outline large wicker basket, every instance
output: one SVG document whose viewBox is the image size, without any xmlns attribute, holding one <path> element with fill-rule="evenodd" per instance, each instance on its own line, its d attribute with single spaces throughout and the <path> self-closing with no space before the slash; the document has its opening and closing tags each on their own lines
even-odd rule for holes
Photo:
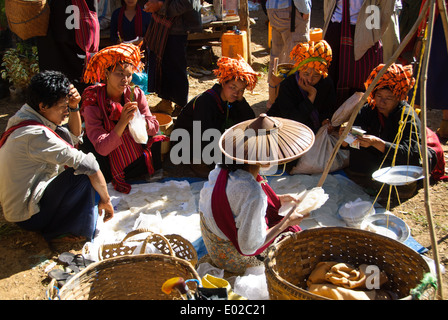
<svg viewBox="0 0 448 320">
<path fill-rule="evenodd" d="M 46 0 L 34 0 L 30 1 L 18 0 L 5 0 L 5 11 L 7 18 L 8 24 L 12 32 L 18 35 L 21 39 L 26 40 L 32 37 L 39 36 L 45 36 L 47 33 L 50 14 L 50 9 Z"/>
<path fill-rule="evenodd" d="M 163 235 L 155 233 L 147 229 L 138 229 L 128 233 L 121 242 L 104 244 L 100 246 L 98 254 L 99 260 L 102 260 L 118 256 L 133 254 L 138 246 L 141 246 L 140 253 L 144 253 L 147 245 L 151 244 L 162 254 L 174 255 L 179 258 L 186 260 L 194 266 L 196 266 L 198 259 L 197 253 L 193 245 L 186 239 L 179 235 L 174 234 L 168 235 Z M 144 238 L 141 237 L 143 234 Z"/>
<path fill-rule="evenodd" d="M 306 291 L 308 277 L 318 263 L 325 261 L 333 261 L 344 262 L 356 266 L 363 264 L 375 265 L 388 276 L 388 282 L 382 285 L 381 289 L 389 290 L 397 294 L 400 299 L 408 297 L 411 289 L 415 288 L 423 278 L 424 274 L 429 272 L 429 267 L 423 258 L 415 251 L 395 240 L 370 232 L 353 228 L 337 227 L 324 227 L 304 231 L 290 235 L 270 247 L 265 263 L 265 270 L 270 299 L 275 300 L 326 300 L 327 298 Z"/>
<path fill-rule="evenodd" d="M 180 294 L 175 290 L 169 295 L 163 293 L 161 289 L 164 282 L 169 279 L 175 277 L 181 277 L 186 280 L 191 279 L 200 280 L 196 271 L 190 263 L 177 257 L 160 254 L 140 254 L 142 255 L 120 256 L 93 263 L 72 278 L 59 290 L 54 287 L 50 288 L 47 294 L 51 299 L 72 300 L 176 300 L 181 299 Z M 192 290 L 196 289 L 196 283 L 189 282 L 188 284 Z"/>
</svg>

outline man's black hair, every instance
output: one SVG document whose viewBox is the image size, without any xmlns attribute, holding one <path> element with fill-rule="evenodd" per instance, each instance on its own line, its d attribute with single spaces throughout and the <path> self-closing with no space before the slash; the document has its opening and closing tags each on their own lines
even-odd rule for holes
<svg viewBox="0 0 448 320">
<path fill-rule="evenodd" d="M 69 92 L 70 82 L 68 78 L 65 75 L 58 71 L 44 71 L 35 75 L 31 80 L 27 90 L 27 104 L 35 110 L 39 112 L 39 105 L 41 102 L 46 106 L 51 107 L 61 99 L 67 96 Z"/>
</svg>

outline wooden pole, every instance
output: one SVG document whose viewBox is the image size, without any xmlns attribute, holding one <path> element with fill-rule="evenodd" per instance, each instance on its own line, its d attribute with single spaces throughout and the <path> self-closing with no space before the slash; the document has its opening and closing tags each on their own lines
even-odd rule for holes
<svg viewBox="0 0 448 320">
<path fill-rule="evenodd" d="M 425 43 L 426 41 L 422 67 L 421 88 L 420 104 L 421 108 L 422 138 L 422 151 L 424 175 L 423 183 L 424 185 L 424 197 L 425 209 L 427 217 L 431 239 L 433 254 L 438 282 L 438 298 L 443 300 L 443 281 L 440 268 L 440 261 L 438 253 L 438 249 L 431 209 L 431 204 L 429 192 L 429 179 L 428 156 L 427 143 L 426 126 L 427 128 L 426 119 L 426 91 L 428 67 L 434 24 L 435 12 L 436 4 L 435 0 L 431 0 L 430 11 L 427 27 L 427 35 L 423 40 Z"/>
<path fill-rule="evenodd" d="M 447 53 L 448 51 L 448 17 L 446 7 L 445 0 L 437 0 L 438 7 L 439 9 L 440 17 L 442 21 L 445 38 L 447 49 Z"/>
<path fill-rule="evenodd" d="M 352 126 L 357 116 L 359 111 L 367 100 L 367 98 L 373 90 L 379 80 L 383 75 L 391 64 L 395 62 L 401 53 L 407 45 L 414 35 L 424 17 L 429 6 L 429 2 L 426 1 L 418 17 L 413 26 L 406 36 L 400 44 L 396 51 L 390 58 L 385 65 L 379 72 L 365 92 L 352 113 L 347 126 L 344 130 L 342 134 L 336 144 L 319 181 L 317 186 L 321 187 L 324 183 L 335 158 L 343 141 L 346 137 Z"/>
<path fill-rule="evenodd" d="M 239 11 L 240 20 L 239 27 L 240 30 L 245 30 L 246 34 L 247 54 L 248 59 L 247 63 L 251 65 L 252 63 L 251 46 L 251 37 L 250 18 L 249 11 L 248 0 L 240 0 Z"/>
</svg>

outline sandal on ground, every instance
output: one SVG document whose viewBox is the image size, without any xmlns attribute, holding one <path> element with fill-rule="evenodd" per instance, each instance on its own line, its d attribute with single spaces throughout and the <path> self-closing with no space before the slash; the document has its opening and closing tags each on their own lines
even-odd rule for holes
<svg viewBox="0 0 448 320">
<path fill-rule="evenodd" d="M 73 274 L 60 269 L 53 269 L 55 270 L 51 270 L 48 274 L 49 277 L 56 280 L 59 286 L 62 286 L 75 275 Z"/>
<path fill-rule="evenodd" d="M 199 67 L 195 67 L 198 71 L 204 75 L 212 75 L 213 73 L 212 71 L 208 70 L 205 68 L 201 66 L 197 66 Z"/>
<path fill-rule="evenodd" d="M 65 252 L 61 254 L 60 254 L 58 258 L 59 262 L 63 263 L 64 264 L 73 271 L 75 272 L 79 272 L 80 270 L 84 269 L 90 264 L 94 262 L 94 261 L 87 259 L 86 260 L 82 254 L 76 254 L 76 255 L 70 252 Z"/>
<path fill-rule="evenodd" d="M 193 76 L 194 77 L 199 78 L 203 76 L 204 74 L 198 69 L 194 67 L 188 67 L 187 70 L 189 75 Z"/>
</svg>

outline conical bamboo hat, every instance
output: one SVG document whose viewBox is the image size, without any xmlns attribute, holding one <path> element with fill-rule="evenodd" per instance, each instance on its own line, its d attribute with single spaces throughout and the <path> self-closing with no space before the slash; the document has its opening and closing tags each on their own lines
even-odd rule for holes
<svg viewBox="0 0 448 320">
<path fill-rule="evenodd" d="M 245 121 L 237 124 L 226 130 L 219 140 L 219 146 L 222 153 L 228 158 L 233 160 L 238 163 L 243 163 L 257 165 L 268 165 L 281 164 L 295 160 L 307 152 L 313 145 L 315 138 L 313 131 L 304 124 L 288 119 L 267 116 L 266 114 L 261 114 L 258 118 Z"/>
</svg>

